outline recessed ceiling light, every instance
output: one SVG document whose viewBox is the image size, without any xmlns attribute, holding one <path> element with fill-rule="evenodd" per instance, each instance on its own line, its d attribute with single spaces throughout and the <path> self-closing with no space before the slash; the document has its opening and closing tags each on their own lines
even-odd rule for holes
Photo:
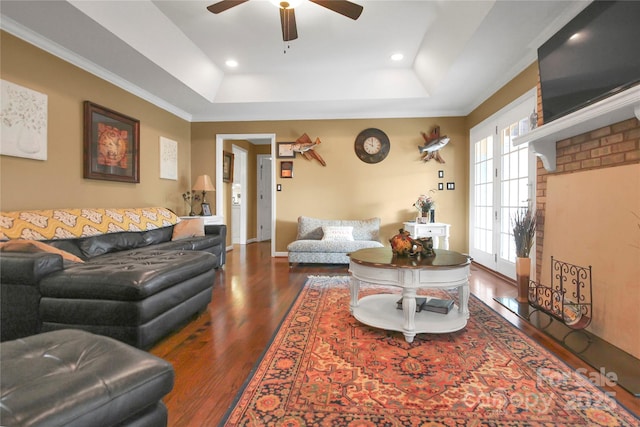
<svg viewBox="0 0 640 427">
<path fill-rule="evenodd" d="M 233 68 L 237 67 L 239 65 L 237 61 L 232 59 L 230 59 L 225 62 L 225 63 L 228 67 Z"/>
<path fill-rule="evenodd" d="M 392 61 L 401 61 L 404 57 L 405 56 L 401 53 L 396 53 L 392 54 L 391 57 L 390 57 Z"/>
</svg>

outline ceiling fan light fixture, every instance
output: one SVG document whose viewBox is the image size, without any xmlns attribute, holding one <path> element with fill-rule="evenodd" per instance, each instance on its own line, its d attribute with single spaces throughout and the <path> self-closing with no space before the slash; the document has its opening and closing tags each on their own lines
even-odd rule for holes
<svg viewBox="0 0 640 427">
<path fill-rule="evenodd" d="M 303 0 L 291 0 L 287 1 L 273 0 L 268 0 L 277 7 L 281 9 L 292 9 L 298 6 Z"/>
</svg>

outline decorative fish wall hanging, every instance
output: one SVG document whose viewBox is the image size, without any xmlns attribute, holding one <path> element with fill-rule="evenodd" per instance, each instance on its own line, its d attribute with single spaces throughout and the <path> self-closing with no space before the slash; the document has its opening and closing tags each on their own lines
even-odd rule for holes
<svg viewBox="0 0 640 427">
<path fill-rule="evenodd" d="M 326 162 L 324 160 L 313 148 L 321 143 L 320 138 L 316 138 L 315 142 L 312 141 L 308 135 L 305 133 L 300 137 L 299 137 L 293 145 L 292 150 L 301 154 L 305 159 L 310 160 L 316 159 L 322 166 L 326 166 Z"/>
<path fill-rule="evenodd" d="M 421 133 L 425 141 L 424 145 L 418 146 L 421 158 L 424 162 L 434 159 L 440 163 L 445 163 L 444 159 L 443 159 L 438 151 L 448 144 L 451 138 L 444 136 L 440 136 L 440 129 L 437 125 L 428 136 L 425 132 L 421 132 Z"/>
</svg>

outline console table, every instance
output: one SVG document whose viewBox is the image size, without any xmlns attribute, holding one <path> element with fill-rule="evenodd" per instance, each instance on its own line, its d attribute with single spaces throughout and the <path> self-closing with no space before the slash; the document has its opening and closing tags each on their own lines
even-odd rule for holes
<svg viewBox="0 0 640 427">
<path fill-rule="evenodd" d="M 412 238 L 433 237 L 434 248 L 440 248 L 439 239 L 443 237 L 443 249 L 449 250 L 450 224 L 442 223 L 428 223 L 422 224 L 414 222 L 404 222 L 404 229 L 410 233 Z"/>
<path fill-rule="evenodd" d="M 456 331 L 465 327 L 469 316 L 468 304 L 469 292 L 469 276 L 471 260 L 469 256 L 447 250 L 435 249 L 435 257 L 395 257 L 389 247 L 358 250 L 350 254 L 349 271 L 351 275 L 350 288 L 350 311 L 357 320 L 367 325 L 383 329 L 402 332 L 407 342 L 412 342 L 417 333 L 446 333 Z M 459 303 L 446 314 L 423 311 L 416 313 L 416 294 L 419 288 L 438 289 L 457 288 Z M 402 311 L 395 308 L 399 298 L 399 294 L 374 294 L 359 299 L 360 282 L 378 285 L 398 287 L 402 289 Z"/>
<path fill-rule="evenodd" d="M 202 218 L 204 221 L 204 225 L 217 225 L 224 224 L 224 216 L 210 215 L 208 216 L 181 216 L 180 219 L 185 220 L 198 218 Z"/>
</svg>

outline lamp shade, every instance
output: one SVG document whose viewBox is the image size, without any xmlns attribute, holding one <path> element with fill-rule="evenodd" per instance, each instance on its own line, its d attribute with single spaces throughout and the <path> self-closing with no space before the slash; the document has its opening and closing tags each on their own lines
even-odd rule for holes
<svg viewBox="0 0 640 427">
<path fill-rule="evenodd" d="M 210 178 L 208 175 L 199 175 L 195 183 L 192 188 L 195 191 L 201 191 L 205 192 L 210 191 L 215 191 L 215 187 L 214 187 Z"/>
</svg>

